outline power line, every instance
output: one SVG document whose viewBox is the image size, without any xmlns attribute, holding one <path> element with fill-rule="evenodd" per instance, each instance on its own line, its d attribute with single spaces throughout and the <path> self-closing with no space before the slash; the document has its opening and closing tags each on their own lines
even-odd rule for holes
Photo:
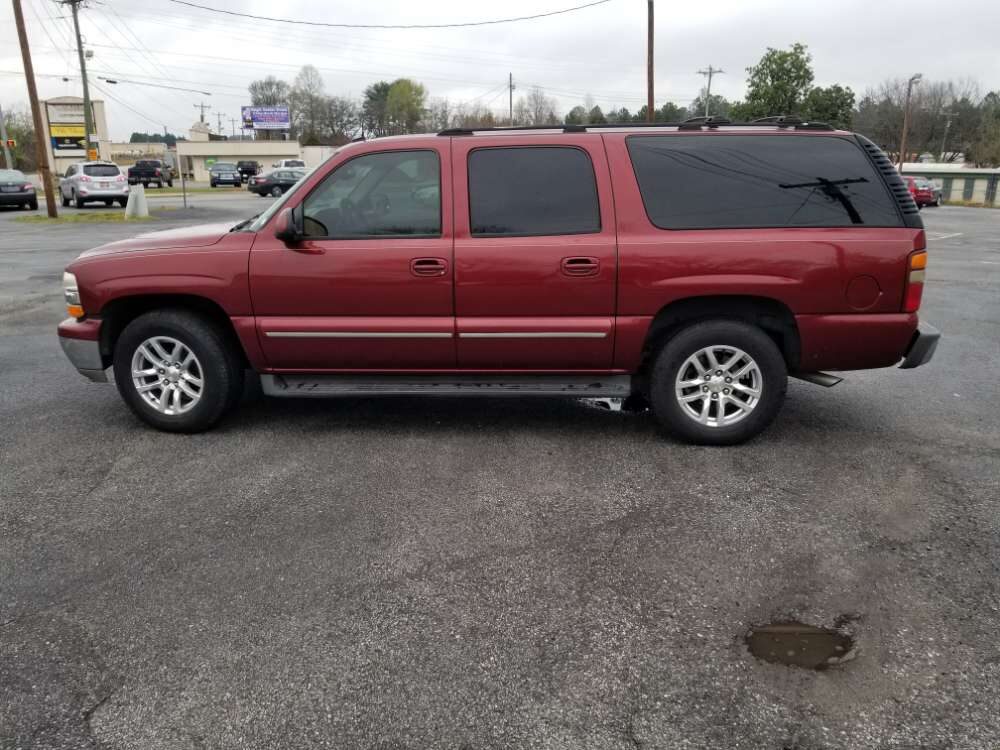
<svg viewBox="0 0 1000 750">
<path fill-rule="evenodd" d="M 468 27 L 494 25 L 536 19 L 564 14 L 607 3 L 612 0 L 599 0 L 570 8 L 531 15 L 483 21 L 440 24 L 415 24 L 403 25 L 381 24 L 360 24 L 336 23 L 290 19 L 261 16 L 205 6 L 185 0 L 168 0 L 174 3 L 216 13 L 258 20 L 308 26 L 365 29 L 434 29 Z"/>
</svg>

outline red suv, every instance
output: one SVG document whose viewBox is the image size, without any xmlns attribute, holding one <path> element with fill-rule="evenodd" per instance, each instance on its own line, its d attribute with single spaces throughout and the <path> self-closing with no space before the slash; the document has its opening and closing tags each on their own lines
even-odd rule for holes
<svg viewBox="0 0 1000 750">
<path fill-rule="evenodd" d="M 830 386 L 839 380 L 821 371 L 921 365 L 930 360 L 940 334 L 917 320 L 926 264 L 925 233 L 910 194 L 885 154 L 863 137 L 816 124 L 787 121 L 734 124 L 709 119 L 655 127 L 574 126 L 505 130 L 447 130 L 438 134 L 380 138 L 345 146 L 260 215 L 235 225 L 210 225 L 148 234 L 89 250 L 68 266 L 63 286 L 71 317 L 58 326 L 63 350 L 86 377 L 106 381 L 109 367 L 125 403 L 144 421 L 163 430 L 190 432 L 208 428 L 239 401 L 247 368 L 258 372 L 265 394 L 283 397 L 423 395 L 622 397 L 631 405 L 648 403 L 662 426 L 688 442 L 730 445 L 755 435 L 772 421 L 783 402 L 788 374 Z"/>
<path fill-rule="evenodd" d="M 917 177 L 905 176 L 903 179 L 909 192 L 918 208 L 926 206 L 940 206 L 940 196 L 935 190 L 933 185 L 926 179 Z"/>
</svg>

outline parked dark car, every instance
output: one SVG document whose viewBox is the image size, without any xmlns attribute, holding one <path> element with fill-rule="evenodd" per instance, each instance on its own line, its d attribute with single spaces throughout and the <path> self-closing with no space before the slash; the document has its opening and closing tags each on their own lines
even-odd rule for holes
<svg viewBox="0 0 1000 750">
<path fill-rule="evenodd" d="M 261 170 L 259 162 L 246 160 L 237 162 L 237 168 L 243 182 L 249 182 L 251 178 L 259 174 Z"/>
<path fill-rule="evenodd" d="M 162 160 L 138 160 L 127 172 L 128 184 L 141 184 L 147 186 L 154 182 L 159 189 L 165 186 L 172 187 L 174 175 L 172 167 L 166 162 Z"/>
<path fill-rule="evenodd" d="M 34 185 L 30 183 L 21 171 L 10 169 L 0 169 L 0 205 L 14 205 L 32 210 L 37 210 L 38 206 L 36 191 Z"/>
<path fill-rule="evenodd" d="M 241 187 L 243 182 L 241 175 L 237 167 L 234 163 L 224 162 L 217 162 L 212 164 L 209 171 L 210 181 L 210 187 L 214 188 L 218 185 L 225 184 Z"/>
<path fill-rule="evenodd" d="M 259 175 L 252 178 L 248 184 L 248 190 L 262 196 L 270 195 L 276 197 L 280 196 L 300 180 L 306 173 L 306 169 L 289 169 L 285 170 L 275 170 L 265 175 Z"/>
</svg>

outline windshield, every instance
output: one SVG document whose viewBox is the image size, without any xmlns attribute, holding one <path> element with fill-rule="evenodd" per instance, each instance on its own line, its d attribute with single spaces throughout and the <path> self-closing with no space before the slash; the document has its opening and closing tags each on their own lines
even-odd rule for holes
<svg viewBox="0 0 1000 750">
<path fill-rule="evenodd" d="M 231 163 L 214 163 L 209 171 L 215 171 L 234 170 L 236 166 Z"/>
<path fill-rule="evenodd" d="M 0 181 L 7 182 L 23 181 L 26 179 L 23 173 L 17 170 L 4 169 L 0 169 Z"/>
<path fill-rule="evenodd" d="M 85 165 L 83 168 L 83 173 L 88 176 L 95 177 L 107 177 L 120 175 L 119 168 L 115 165 L 106 165 L 96 164 L 94 165 Z"/>
</svg>

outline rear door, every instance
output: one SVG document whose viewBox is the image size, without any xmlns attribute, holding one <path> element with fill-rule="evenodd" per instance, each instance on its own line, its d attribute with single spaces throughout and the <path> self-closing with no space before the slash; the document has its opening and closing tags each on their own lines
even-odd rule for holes
<svg viewBox="0 0 1000 750">
<path fill-rule="evenodd" d="M 559 134 L 548 136 L 453 137 L 455 197 L 455 301 L 458 362 L 461 368 L 485 370 L 601 370 L 610 368 L 613 357 L 617 254 L 614 210 L 606 157 L 600 136 Z"/>
</svg>

